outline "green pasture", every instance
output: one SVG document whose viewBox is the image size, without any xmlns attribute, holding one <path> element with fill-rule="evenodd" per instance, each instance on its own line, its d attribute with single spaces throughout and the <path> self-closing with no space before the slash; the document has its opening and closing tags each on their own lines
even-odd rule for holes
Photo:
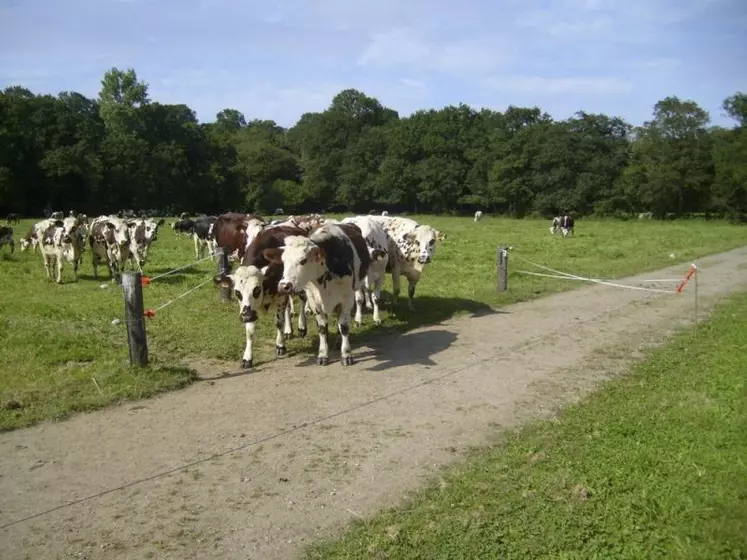
<svg viewBox="0 0 747 560">
<path fill-rule="evenodd" d="M 21 253 L 18 242 L 13 256 L 5 246 L 0 254 L 0 335 L 3 341 L 3 358 L 0 362 L 0 429 L 18 428 L 43 419 L 59 419 L 74 411 L 85 410 L 128 399 L 136 399 L 184 386 L 196 378 L 184 361 L 195 358 L 227 360 L 239 364 L 245 342 L 236 303 L 222 304 L 212 281 L 146 320 L 151 366 L 143 370 L 128 366 L 126 333 L 122 322 L 112 324 L 113 319 L 123 319 L 122 290 L 108 279 L 106 268 L 101 266 L 99 280 L 93 280 L 90 251 L 86 252 L 78 282 L 73 282 L 69 264 L 63 271 L 63 284 L 58 285 L 46 278 L 40 254 Z M 486 217 L 476 224 L 469 218 L 414 216 L 418 221 L 432 225 L 448 234 L 417 288 L 415 312 L 407 312 L 405 279 L 396 317 L 391 316 L 388 292 L 384 295 L 383 326 L 374 329 L 369 310 L 360 329 L 354 329 L 352 339 L 354 350 L 359 341 L 381 332 L 410 329 L 449 318 L 577 287 L 578 283 L 519 274 L 515 270 L 528 268 L 518 257 L 583 276 L 612 278 L 654 269 L 747 244 L 747 228 L 717 222 L 595 221 L 577 220 L 575 237 L 564 239 L 549 234 L 547 220 L 517 220 Z M 191 238 L 177 238 L 169 226 L 173 219 L 167 219 L 150 254 L 145 273 L 154 276 L 196 260 Z M 145 308 L 154 308 L 213 276 L 216 264 L 208 260 L 144 287 Z M 255 354 L 255 365 L 274 360 L 274 321 L 260 319 Z M 508 293 L 496 293 L 496 246 L 513 246 Z M 289 341 L 289 354 L 314 354 L 317 338 L 312 318 L 308 337 Z M 34 221 L 27 220 L 13 226 L 18 241 Z M 341 367 L 337 360 L 327 367 Z M 384 291 L 391 290 L 389 278 Z"/>
</svg>

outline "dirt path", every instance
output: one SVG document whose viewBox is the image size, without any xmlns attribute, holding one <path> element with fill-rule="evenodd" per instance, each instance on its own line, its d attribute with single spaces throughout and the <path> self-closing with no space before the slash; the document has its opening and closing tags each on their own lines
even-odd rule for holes
<svg viewBox="0 0 747 560">
<path fill-rule="evenodd" d="M 693 319 L 693 285 L 679 296 L 595 286 L 505 308 L 493 314 L 453 321 L 378 341 L 376 349 L 355 348 L 360 362 L 348 370 L 339 365 L 291 367 L 296 363 L 271 364 L 252 375 L 219 377 L 155 399 L 78 416 L 60 424 L 47 424 L 0 435 L 0 556 L 5 559 L 34 558 L 193 558 L 268 559 L 293 557 L 303 544 L 329 534 L 351 519 L 392 504 L 469 446 L 486 442 L 499 431 L 555 409 L 593 387 L 603 374 L 628 365 L 643 344 L 662 341 L 671 330 Z M 700 260 L 699 305 L 701 318 L 717 299 L 747 285 L 747 247 Z M 636 278 L 678 278 L 687 267 L 680 265 Z M 25 517 L 74 501 L 83 501 L 15 524 Z M 85 497 L 138 481 L 142 481 L 91 499 Z M 187 469 L 159 474 L 201 460 Z"/>
</svg>

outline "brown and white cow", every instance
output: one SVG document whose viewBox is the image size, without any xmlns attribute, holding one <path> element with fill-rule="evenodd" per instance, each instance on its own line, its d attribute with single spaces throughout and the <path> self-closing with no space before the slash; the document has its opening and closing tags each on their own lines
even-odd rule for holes
<svg viewBox="0 0 747 560">
<path fill-rule="evenodd" d="M 82 263 L 83 254 L 85 249 L 85 241 L 87 234 L 87 216 L 82 215 L 70 216 L 62 220 L 64 228 L 65 234 L 69 236 L 73 247 L 76 271 Z"/>
<path fill-rule="evenodd" d="M 92 251 L 92 261 L 94 278 L 98 278 L 97 267 L 102 261 L 106 263 L 110 273 L 111 281 L 118 280 L 130 255 L 130 237 L 127 221 L 111 216 L 100 216 L 92 221 L 88 240 Z"/>
<path fill-rule="evenodd" d="M 224 251 L 236 259 L 240 261 L 243 257 L 245 250 L 253 240 L 264 228 L 267 224 L 262 217 L 251 214 L 246 214 L 231 212 L 219 215 L 213 225 L 212 233 L 217 247 L 221 247 Z"/>
<path fill-rule="evenodd" d="M 55 266 L 55 280 L 57 284 L 61 283 L 62 268 L 65 261 L 73 263 L 73 278 L 76 282 L 79 262 L 75 248 L 73 237 L 66 231 L 65 226 L 62 220 L 52 220 L 52 222 L 42 234 L 40 238 L 40 246 L 47 277 L 51 279 L 51 267 Z"/>
<path fill-rule="evenodd" d="M 42 235 L 56 220 L 50 218 L 46 218 L 32 225 L 26 235 L 20 240 L 21 252 L 31 248 L 33 253 L 36 253 L 37 248 L 40 247 Z"/>
<path fill-rule="evenodd" d="M 574 220 L 571 215 L 565 214 L 567 215 L 558 216 L 554 217 L 552 223 L 550 227 L 550 232 L 552 236 L 560 229 L 563 237 L 567 237 L 569 234 L 573 234 L 574 228 Z"/>
<path fill-rule="evenodd" d="M 420 280 L 425 265 L 431 262 L 435 255 L 437 243 L 445 239 L 446 234 L 428 225 L 422 225 L 411 219 L 402 217 L 393 217 L 373 216 L 372 219 L 376 220 L 384 229 L 389 239 L 389 258 L 386 270 L 392 274 L 392 291 L 396 303 L 400 290 L 400 276 L 404 275 L 408 280 L 408 303 L 409 309 L 413 310 L 413 300 L 417 284 Z"/>
<path fill-rule="evenodd" d="M 5 245 L 10 245 L 10 253 L 13 254 L 15 249 L 15 244 L 13 235 L 14 233 L 13 228 L 10 225 L 6 226 L 0 226 L 0 249 Z"/>
<path fill-rule="evenodd" d="M 362 322 L 362 318 L 364 303 L 372 308 L 374 322 L 377 326 L 381 323 L 379 306 L 381 291 L 386 273 L 388 261 L 388 249 L 389 245 L 387 235 L 380 223 L 366 215 L 344 218 L 341 223 L 352 223 L 359 227 L 366 243 L 371 260 L 371 263 L 362 286 L 355 294 L 356 309 L 354 321 L 360 326 Z"/>
<path fill-rule="evenodd" d="M 360 288 L 370 265 L 370 255 L 360 229 L 355 224 L 326 223 L 313 231 L 307 236 L 287 236 L 283 247 L 265 250 L 264 255 L 271 262 L 283 265 L 283 274 L 277 288 L 281 294 L 290 294 L 297 290 L 305 290 L 310 309 L 314 314 L 318 325 L 319 339 L 318 364 L 325 365 L 329 363 L 329 352 L 327 340 L 328 326 L 328 315 L 338 309 L 338 327 L 342 339 L 341 350 L 341 361 L 343 365 L 350 365 L 354 363 L 349 339 L 351 312 L 355 303 L 355 291 Z"/>
<path fill-rule="evenodd" d="M 127 225 L 129 231 L 130 247 L 129 259 L 133 266 L 133 270 L 136 266 L 141 273 L 146 262 L 151 244 L 158 239 L 158 229 L 164 222 L 163 218 L 157 221 L 151 218 L 138 219 L 128 222 Z"/>
<path fill-rule="evenodd" d="M 226 275 L 218 275 L 215 279 L 216 284 L 231 289 L 237 297 L 241 321 L 245 324 L 246 342 L 241 364 L 242 369 L 253 368 L 253 339 L 259 315 L 268 313 L 271 308 L 275 310 L 275 323 L 277 331 L 276 342 L 276 355 L 281 358 L 286 352 L 285 342 L 292 334 L 288 302 L 292 299 L 292 295 L 279 292 L 278 284 L 283 274 L 283 263 L 269 261 L 265 255 L 265 251 L 282 247 L 288 236 L 305 236 L 305 231 L 293 226 L 281 226 L 265 229 L 258 234 L 245 251 L 241 264 L 234 273 Z M 299 336 L 304 337 L 307 331 L 306 318 L 302 313 L 299 317 Z"/>
</svg>

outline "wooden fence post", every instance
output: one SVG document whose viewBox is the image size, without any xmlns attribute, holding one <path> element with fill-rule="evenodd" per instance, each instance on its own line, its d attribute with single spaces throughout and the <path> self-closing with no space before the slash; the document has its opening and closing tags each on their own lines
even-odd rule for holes
<svg viewBox="0 0 747 560">
<path fill-rule="evenodd" d="M 497 292 L 503 292 L 507 291 L 508 287 L 508 248 L 504 247 L 497 247 Z"/>
<path fill-rule="evenodd" d="M 231 273 L 231 268 L 227 253 L 224 248 L 218 247 L 217 271 L 219 275 L 227 275 Z M 226 287 L 219 287 L 220 298 L 222 302 L 231 302 L 231 290 Z"/>
<path fill-rule="evenodd" d="M 125 316 L 129 349 L 130 365 L 143 367 L 148 365 L 148 352 L 145 325 L 141 273 L 137 272 L 126 272 L 121 275 L 122 288 L 124 292 Z"/>
</svg>

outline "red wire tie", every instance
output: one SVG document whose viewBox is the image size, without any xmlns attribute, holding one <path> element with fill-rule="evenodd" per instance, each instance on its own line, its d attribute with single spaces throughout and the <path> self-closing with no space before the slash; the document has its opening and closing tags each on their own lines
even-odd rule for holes
<svg viewBox="0 0 747 560">
<path fill-rule="evenodd" d="M 141 285 L 144 286 L 149 285 L 151 282 L 151 278 L 147 276 L 142 276 L 141 279 Z"/>
<path fill-rule="evenodd" d="M 144 317 L 150 318 L 154 316 L 155 316 L 156 312 L 154 309 L 146 309 L 144 312 Z"/>
<path fill-rule="evenodd" d="M 676 293 L 681 293 L 684 287 L 691 278 L 696 272 L 697 268 L 693 265 L 694 266 L 691 266 L 688 272 L 681 282 L 679 284 L 676 289 Z"/>
</svg>

